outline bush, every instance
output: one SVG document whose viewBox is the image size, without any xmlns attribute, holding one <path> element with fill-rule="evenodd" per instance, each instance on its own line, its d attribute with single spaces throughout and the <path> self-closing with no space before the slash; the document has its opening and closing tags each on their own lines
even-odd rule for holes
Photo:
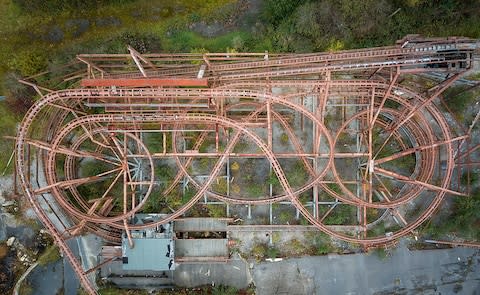
<svg viewBox="0 0 480 295">
<path fill-rule="evenodd" d="M 332 210 L 332 211 L 325 220 L 325 224 L 332 225 L 344 225 L 349 224 L 353 221 L 356 211 L 356 207 L 353 206 L 340 204 L 336 206 L 336 208 Z"/>
<path fill-rule="evenodd" d="M 470 196 L 466 197 L 461 196 L 456 198 L 454 206 L 454 212 L 450 218 L 452 223 L 450 226 L 459 233 L 464 236 L 468 239 L 479 240 L 480 238 L 480 190 L 475 190 Z"/>
<path fill-rule="evenodd" d="M 301 255 L 306 253 L 307 252 L 307 248 L 306 244 L 302 242 L 297 239 L 293 239 L 289 241 L 286 246 L 290 250 L 293 255 Z"/>
<path fill-rule="evenodd" d="M 234 287 L 229 286 L 217 285 L 219 286 L 215 286 L 212 290 L 212 295 L 233 295 L 237 294 L 238 290 Z"/>
<path fill-rule="evenodd" d="M 465 91 L 465 86 L 457 86 L 449 88 L 445 91 L 444 96 L 444 100 L 448 107 L 454 114 L 458 119 L 463 120 L 464 118 L 464 114 L 465 110 L 475 102 L 477 94 L 473 91 Z"/>
<path fill-rule="evenodd" d="M 311 240 L 313 241 L 313 251 L 312 251 L 314 255 L 325 255 L 329 253 L 333 252 L 334 248 L 331 242 L 331 238 L 327 235 L 323 233 L 316 233 Z"/>
<path fill-rule="evenodd" d="M 209 216 L 213 218 L 221 218 L 226 216 L 226 214 L 225 207 L 222 205 L 212 204 L 208 204 L 207 207 Z"/>
<path fill-rule="evenodd" d="M 306 169 L 302 162 L 298 160 L 293 166 L 286 174 L 287 179 L 291 187 L 298 187 L 302 185 L 307 181 L 308 177 Z"/>
<path fill-rule="evenodd" d="M 469 180 L 470 180 L 470 184 L 476 184 L 479 178 L 479 173 L 474 171 L 470 171 L 470 175 L 468 175 L 468 172 L 464 172 L 461 177 L 461 184 L 465 186 L 469 184 Z"/>
<path fill-rule="evenodd" d="M 279 24 L 283 20 L 293 14 L 297 7 L 306 2 L 303 0 L 266 0 L 264 4 L 263 16 L 266 21 L 273 24 Z"/>
<path fill-rule="evenodd" d="M 36 94 L 35 90 L 31 87 L 17 81 L 21 78 L 17 73 L 11 72 L 6 74 L 3 81 L 3 88 L 6 94 L 6 103 L 10 111 L 11 111 L 15 114 L 23 115 L 32 106 L 34 102 L 34 98 Z"/>
<path fill-rule="evenodd" d="M 47 58 L 46 51 L 40 50 L 28 49 L 30 50 L 25 50 L 16 52 L 13 57 L 8 64 L 10 69 L 20 71 L 22 76 L 31 76 L 40 72 L 47 68 Z"/>
<path fill-rule="evenodd" d="M 262 259 L 266 256 L 268 248 L 265 244 L 256 243 L 252 248 L 251 254 L 256 260 L 260 260 Z"/>
<path fill-rule="evenodd" d="M 375 249 L 375 254 L 382 260 L 386 260 L 388 257 L 388 253 L 385 248 L 380 247 L 380 248 Z"/>
<path fill-rule="evenodd" d="M 291 223 L 295 216 L 294 215 L 291 211 L 285 210 L 279 214 L 279 221 L 283 224 Z"/>
<path fill-rule="evenodd" d="M 273 247 L 268 247 L 266 255 L 269 258 L 274 259 L 278 257 L 279 255 L 279 250 L 277 248 Z"/>
<path fill-rule="evenodd" d="M 127 44 L 131 46 L 140 53 L 145 53 L 160 52 L 161 48 L 161 42 L 160 38 L 155 35 L 150 33 L 144 34 L 133 32 L 126 32 L 121 34 L 117 39 L 125 45 L 126 48 Z"/>
</svg>

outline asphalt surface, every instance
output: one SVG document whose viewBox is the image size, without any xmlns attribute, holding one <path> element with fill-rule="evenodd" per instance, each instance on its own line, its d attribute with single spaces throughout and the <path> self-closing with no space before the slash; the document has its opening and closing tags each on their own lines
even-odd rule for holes
<svg viewBox="0 0 480 295">
<path fill-rule="evenodd" d="M 400 294 L 480 294 L 480 261 L 479 250 L 463 248 L 440 250 L 410 251 L 404 246 L 393 251 L 392 255 L 384 259 L 375 254 L 336 255 L 291 259 L 280 262 L 256 264 L 253 270 L 253 277 L 258 295 L 289 294 L 371 294 L 379 295 Z"/>
<path fill-rule="evenodd" d="M 62 290 L 63 286 L 63 259 L 58 261 L 44 266 L 38 266 L 30 273 L 26 279 L 31 286 L 33 290 L 32 295 L 49 295 L 56 294 Z M 25 280 L 23 283 L 25 284 Z"/>
<path fill-rule="evenodd" d="M 229 285 L 240 289 L 247 287 L 250 281 L 249 273 L 247 264 L 242 260 L 231 260 L 227 263 L 195 264 L 181 264 L 177 266 L 174 272 L 174 277 L 173 277 L 175 285 L 183 287 L 192 287 L 204 285 Z"/>
<path fill-rule="evenodd" d="M 65 259 L 60 260 L 44 266 L 38 266 L 28 275 L 27 280 L 33 288 L 34 291 L 32 295 L 50 295 L 55 294 L 74 295 L 78 294 L 79 283 L 78 279 L 69 262 Z M 72 250 L 78 257 L 78 248 L 75 239 L 72 239 L 67 242 L 72 249 Z"/>
<path fill-rule="evenodd" d="M 67 258 L 63 258 L 64 274 L 63 280 L 64 286 L 64 295 L 76 295 L 80 286 L 79 281 L 76 274 Z M 74 254 L 78 257 L 79 253 L 77 241 L 77 237 L 66 242 Z"/>
</svg>

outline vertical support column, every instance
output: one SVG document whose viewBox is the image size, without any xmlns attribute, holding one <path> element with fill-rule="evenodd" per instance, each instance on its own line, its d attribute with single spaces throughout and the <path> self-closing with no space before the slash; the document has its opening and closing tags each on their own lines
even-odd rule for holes
<svg viewBox="0 0 480 295">
<path fill-rule="evenodd" d="M 273 222 L 273 210 L 272 203 L 269 203 L 269 222 L 272 226 Z"/>
<path fill-rule="evenodd" d="M 318 215 L 319 210 L 318 199 L 319 192 L 318 188 L 318 184 L 315 184 L 313 187 L 313 215 L 318 221 L 319 213 Z M 315 157 L 314 156 L 313 161 L 314 171 L 317 171 L 317 158 Z"/>
<path fill-rule="evenodd" d="M 162 132 L 163 144 L 163 154 L 166 154 L 167 150 L 166 141 L 166 132 Z"/>
<path fill-rule="evenodd" d="M 219 151 L 219 127 L 217 122 L 215 125 L 215 147 L 217 154 Z"/>
<path fill-rule="evenodd" d="M 271 101 L 269 100 L 267 100 L 267 134 L 268 148 L 271 149 L 272 149 L 273 143 L 273 134 L 271 116 Z"/>
<path fill-rule="evenodd" d="M 229 157 L 227 157 L 226 162 L 226 173 L 227 191 L 226 193 L 229 198 L 230 195 L 230 184 L 231 180 L 230 167 L 230 162 Z"/>
<path fill-rule="evenodd" d="M 127 236 L 129 244 L 129 246 L 132 250 L 134 247 L 134 243 L 129 229 L 128 224 L 126 219 L 122 220 L 124 221 L 125 232 Z"/>
<path fill-rule="evenodd" d="M 210 61 L 206 53 L 205 52 L 202 56 L 203 59 L 209 70 L 213 74 L 215 74 L 215 70 L 213 69 Z"/>
<path fill-rule="evenodd" d="M 300 116 L 300 121 L 301 131 L 304 132 L 304 115 L 302 112 Z M 304 105 L 304 99 L 305 99 L 302 95 L 301 100 L 301 102 L 300 103 L 303 108 Z"/>
<path fill-rule="evenodd" d="M 123 149 L 123 162 L 122 160 L 123 170 L 123 213 L 126 214 L 127 212 L 127 201 L 128 203 L 127 196 L 127 184 L 128 180 L 127 173 L 129 168 L 127 156 L 127 137 L 125 132 L 123 135 L 124 136 Z M 124 220 L 126 229 L 127 231 L 127 224 L 126 220 Z"/>
<path fill-rule="evenodd" d="M 30 156 L 31 146 L 29 145 L 27 145 L 27 171 L 28 171 L 27 175 L 27 179 L 28 183 L 31 183 L 31 171 L 30 169 L 31 165 L 30 160 Z"/>
<path fill-rule="evenodd" d="M 368 195 L 368 199 L 371 204 L 373 196 L 373 191 L 372 187 L 373 183 L 373 169 L 374 163 L 372 158 L 373 156 L 373 133 L 374 121 L 372 121 L 372 118 L 374 110 L 375 88 L 372 88 L 372 90 L 370 102 L 370 111 L 368 117 L 368 121 L 372 123 L 370 125 L 369 123 L 368 138 L 368 162 L 367 166 L 369 178 L 368 181 L 368 191 L 369 189 Z"/>
<path fill-rule="evenodd" d="M 183 173 L 182 189 L 183 196 L 181 197 L 184 197 L 186 192 L 186 189 L 188 181 L 186 175 L 184 174 Z M 183 145 L 183 150 L 187 149 L 186 148 L 186 143 L 184 139 L 183 143 L 184 147 Z M 173 143 L 173 140 L 172 141 Z"/>
<path fill-rule="evenodd" d="M 470 158 L 470 154 L 467 154 L 467 192 L 466 190 L 467 195 L 470 195 L 470 191 L 471 173 L 471 166 L 469 165 L 471 161 Z M 467 140 L 467 150 L 469 149 L 471 140 L 470 141 L 470 137 L 468 137 Z M 440 154 L 439 152 L 438 154 Z M 440 163 L 439 161 L 438 163 Z M 459 183 L 461 183 L 460 181 Z"/>
<path fill-rule="evenodd" d="M 228 155 L 226 158 L 226 170 L 227 180 L 226 178 L 227 184 L 227 196 L 230 197 L 230 189 L 231 177 L 230 164 L 230 160 Z M 230 217 L 230 209 L 228 201 L 226 204 L 226 211 L 227 217 Z M 226 136 L 226 145 L 230 144 L 229 143 L 229 138 L 230 137 Z M 224 136 L 225 134 L 225 129 L 223 129 L 224 131 Z"/>
<path fill-rule="evenodd" d="M 14 153 L 13 151 L 14 157 L 14 185 L 13 183 L 14 187 L 14 194 L 17 195 L 18 195 L 17 184 L 17 172 L 16 149 L 15 144 L 14 146 Z"/>
<path fill-rule="evenodd" d="M 326 110 L 327 100 L 328 100 L 330 83 L 331 79 L 331 74 L 328 70 L 325 74 L 325 82 L 326 80 L 325 86 L 321 92 L 318 98 L 318 104 L 316 110 L 316 116 L 320 119 L 323 124 L 324 122 L 324 118 Z M 314 146 L 314 150 L 318 150 L 320 146 L 321 140 L 320 128 L 316 128 L 316 141 Z"/>
<path fill-rule="evenodd" d="M 269 220 L 270 224 L 273 224 L 273 208 L 272 203 L 269 203 Z M 273 186 L 271 182 L 269 184 L 269 197 L 272 198 L 273 194 Z M 272 175 L 272 166 L 270 162 L 269 165 L 269 175 Z"/>
<path fill-rule="evenodd" d="M 131 207 L 133 211 L 136 206 L 135 194 L 136 193 L 132 192 L 131 197 Z"/>
</svg>

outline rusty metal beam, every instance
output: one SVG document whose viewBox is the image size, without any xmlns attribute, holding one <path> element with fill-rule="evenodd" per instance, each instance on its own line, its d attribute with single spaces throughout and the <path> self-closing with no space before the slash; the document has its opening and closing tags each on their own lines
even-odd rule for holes
<svg viewBox="0 0 480 295">
<path fill-rule="evenodd" d="M 187 87 L 208 87 L 208 80 L 204 78 L 200 79 L 194 78 L 149 78 L 127 79 L 112 79 L 106 78 L 104 79 L 82 79 L 80 85 L 83 87 L 109 87 L 113 86 L 130 87 L 157 87 L 155 86 L 172 87 L 184 86 Z"/>
</svg>

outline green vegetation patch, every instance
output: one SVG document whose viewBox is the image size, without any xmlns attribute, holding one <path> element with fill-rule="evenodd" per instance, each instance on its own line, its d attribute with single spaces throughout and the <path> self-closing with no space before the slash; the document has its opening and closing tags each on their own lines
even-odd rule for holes
<svg viewBox="0 0 480 295">
<path fill-rule="evenodd" d="M 464 120 L 465 110 L 475 102 L 477 98 L 479 93 L 475 91 L 469 90 L 466 89 L 466 86 L 454 86 L 447 89 L 444 93 L 444 101 L 448 107 L 456 117 L 456 118 L 460 120 Z"/>
<path fill-rule="evenodd" d="M 12 155 L 14 144 L 14 140 L 5 140 L 2 136 L 15 136 L 17 123 L 19 120 L 18 116 L 12 113 L 8 108 L 5 102 L 0 102 L 0 139 L 2 140 L 2 144 L 0 144 L 0 174 L 5 171 L 7 175 L 13 172 L 13 162 L 6 168 L 7 163 Z"/>
<path fill-rule="evenodd" d="M 39 265 L 44 266 L 57 261 L 61 259 L 61 255 L 59 249 L 56 245 L 51 245 L 51 246 L 47 248 L 45 252 L 38 258 L 38 261 Z"/>
<path fill-rule="evenodd" d="M 468 196 L 463 196 L 455 197 L 454 203 L 450 213 L 446 216 L 443 216 L 436 221 L 432 220 L 422 226 L 421 231 L 424 236 L 435 238 L 445 238 L 446 233 L 450 234 L 452 233 L 459 238 L 465 240 L 476 241 L 480 240 L 480 189 L 477 189 Z M 451 235 L 447 238 L 451 239 Z"/>
</svg>

